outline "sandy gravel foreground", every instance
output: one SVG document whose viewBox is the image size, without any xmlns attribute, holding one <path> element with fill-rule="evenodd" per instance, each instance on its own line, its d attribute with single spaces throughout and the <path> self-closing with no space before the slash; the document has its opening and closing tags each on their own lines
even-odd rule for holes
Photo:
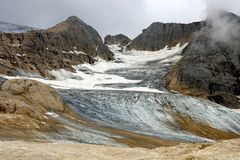
<svg viewBox="0 0 240 160">
<path fill-rule="evenodd" d="M 181 144 L 176 146 L 170 147 L 164 147 L 153 149 L 154 150 L 139 148 L 134 148 L 112 147 L 96 145 L 82 144 L 68 142 L 54 143 L 24 142 L 26 141 L 4 141 L 0 142 L 0 159 L 3 160 L 144 160 L 169 160 L 227 160 L 240 160 L 240 139 L 234 139 L 232 140 L 224 141 L 213 144 Z"/>
</svg>

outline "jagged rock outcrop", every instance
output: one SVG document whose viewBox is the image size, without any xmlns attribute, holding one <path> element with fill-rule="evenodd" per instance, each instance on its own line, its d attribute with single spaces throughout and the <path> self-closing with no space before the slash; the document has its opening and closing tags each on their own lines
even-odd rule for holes
<svg viewBox="0 0 240 160">
<path fill-rule="evenodd" d="M 104 40 L 104 43 L 108 45 L 110 45 L 117 44 L 121 46 L 125 46 L 129 44 L 131 41 L 132 40 L 128 37 L 122 34 L 117 34 L 119 35 L 113 35 L 115 36 L 109 35 L 107 35 Z"/>
<path fill-rule="evenodd" d="M 240 94 L 240 59 L 239 61 L 240 53 L 240 17 L 231 13 L 225 13 L 220 13 L 216 18 L 207 20 L 208 25 L 195 35 L 190 44 L 186 47 L 182 53 L 183 57 L 171 71 L 167 76 L 166 80 L 167 84 L 166 84 L 169 89 L 176 90 L 185 94 L 205 98 L 226 106 L 232 108 L 240 108 L 239 100 L 236 96 Z"/>
<path fill-rule="evenodd" d="M 47 71 L 52 70 L 61 69 L 61 68 L 73 71 L 72 65 L 75 65 L 86 62 L 89 63 L 94 63 L 94 58 L 98 56 L 106 60 L 113 60 L 113 53 L 103 44 L 102 40 L 97 31 L 76 17 L 72 16 L 65 21 L 60 23 L 53 27 L 46 30 L 34 30 L 29 32 L 23 33 L 0 33 L 0 73 L 10 75 L 14 75 L 18 74 L 18 70 L 23 70 L 29 72 L 38 73 L 43 76 L 49 76 Z"/>
<path fill-rule="evenodd" d="M 150 51 L 157 51 L 166 47 L 166 46 L 170 47 L 170 48 L 175 46 L 179 43 L 182 45 L 189 42 L 191 39 L 194 32 L 198 31 L 204 26 L 204 22 L 198 22 L 187 24 L 167 23 L 162 23 L 159 22 L 151 24 L 147 29 L 144 29 L 142 33 L 133 40 L 130 45 L 127 46 L 127 49 L 145 50 Z"/>
</svg>

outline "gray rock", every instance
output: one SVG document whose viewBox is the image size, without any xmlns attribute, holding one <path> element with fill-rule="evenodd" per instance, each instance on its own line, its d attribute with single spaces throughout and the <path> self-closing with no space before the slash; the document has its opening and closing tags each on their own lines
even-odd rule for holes
<svg viewBox="0 0 240 160">
<path fill-rule="evenodd" d="M 152 51 L 156 51 L 165 48 L 166 46 L 170 47 L 174 47 L 175 46 L 179 43 L 182 45 L 190 41 L 194 32 L 199 31 L 204 24 L 204 22 L 198 22 L 187 24 L 167 23 L 161 23 L 157 22 L 152 24 L 146 29 L 144 29 L 142 33 L 133 40 L 131 44 L 126 48 L 130 49 L 143 50 Z"/>
</svg>

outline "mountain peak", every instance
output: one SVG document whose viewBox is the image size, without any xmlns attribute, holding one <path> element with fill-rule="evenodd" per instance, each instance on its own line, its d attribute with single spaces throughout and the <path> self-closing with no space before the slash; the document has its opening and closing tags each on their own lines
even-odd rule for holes
<svg viewBox="0 0 240 160">
<path fill-rule="evenodd" d="M 76 16 L 72 16 L 68 17 L 66 21 L 79 21 L 80 19 Z"/>
<path fill-rule="evenodd" d="M 74 27 L 85 26 L 89 26 L 79 18 L 76 16 L 71 16 L 69 17 L 65 20 L 66 21 L 61 22 L 54 26 L 48 29 L 48 31 L 55 32 L 60 32 L 58 31 L 62 32 L 64 30 Z"/>
<path fill-rule="evenodd" d="M 72 24 L 78 24 L 76 23 L 87 24 L 81 20 L 81 19 L 76 16 L 70 16 L 70 18 L 69 16 L 65 22 Z"/>
</svg>

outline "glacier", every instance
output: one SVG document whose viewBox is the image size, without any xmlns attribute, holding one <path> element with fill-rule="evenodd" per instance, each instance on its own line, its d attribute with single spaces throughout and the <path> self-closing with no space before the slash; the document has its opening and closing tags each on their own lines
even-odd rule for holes
<svg viewBox="0 0 240 160">
<path fill-rule="evenodd" d="M 176 93 L 169 92 L 165 87 L 164 77 L 174 63 L 181 59 L 181 52 L 187 45 L 178 46 L 171 48 L 166 47 L 161 50 L 153 52 L 132 50 L 128 51 L 120 51 L 121 48 L 117 45 L 112 45 L 108 46 L 111 51 L 114 52 L 116 60 L 108 62 L 96 56 L 96 64 L 80 64 L 74 67 L 77 72 L 70 72 L 62 69 L 49 71 L 50 74 L 55 77 L 55 80 L 51 80 L 40 77 L 23 74 L 16 77 L 3 76 L 8 79 L 19 78 L 26 78 L 36 80 L 50 85 L 55 88 L 64 101 L 78 116 L 82 118 L 81 121 L 71 121 L 62 115 L 57 116 L 53 113 L 47 113 L 47 116 L 51 116 L 67 125 L 67 130 L 57 134 L 48 135 L 54 139 L 71 140 L 86 143 L 102 144 L 106 145 L 121 146 L 127 145 L 116 140 L 117 139 L 128 139 L 130 135 L 139 135 L 145 137 L 152 137 L 171 142 L 211 142 L 215 140 L 238 137 L 240 136 L 240 114 L 238 110 L 232 110 L 207 100 L 186 96 Z"/>
</svg>

